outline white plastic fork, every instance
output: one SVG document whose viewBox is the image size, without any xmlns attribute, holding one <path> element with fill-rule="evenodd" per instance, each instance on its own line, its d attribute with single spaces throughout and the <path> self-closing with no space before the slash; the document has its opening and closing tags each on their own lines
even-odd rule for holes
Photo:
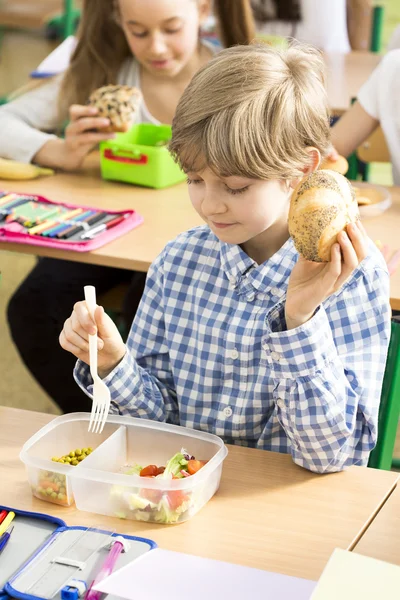
<svg viewBox="0 0 400 600">
<path fill-rule="evenodd" d="M 110 392 L 107 386 L 98 375 L 98 362 L 97 333 L 93 335 L 89 335 L 89 353 L 90 371 L 93 381 L 93 401 L 90 419 L 88 429 L 89 432 L 98 433 L 102 432 L 109 412 L 111 400 Z M 96 291 L 94 286 L 85 286 L 84 289 L 85 300 L 89 313 L 93 319 L 96 307 Z"/>
</svg>

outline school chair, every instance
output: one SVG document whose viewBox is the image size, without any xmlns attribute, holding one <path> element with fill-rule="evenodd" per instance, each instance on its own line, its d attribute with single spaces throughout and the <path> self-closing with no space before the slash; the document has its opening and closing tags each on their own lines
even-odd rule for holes
<svg viewBox="0 0 400 600">
<path fill-rule="evenodd" d="M 372 26 L 370 45 L 370 52 L 380 52 L 382 48 L 382 42 L 383 26 L 385 10 L 383 5 L 378 5 L 373 7 Z"/>
<path fill-rule="evenodd" d="M 382 389 L 378 421 L 378 439 L 375 449 L 371 452 L 368 464 L 369 467 L 386 470 L 390 470 L 393 466 L 400 467 L 400 459 L 393 459 L 393 454 L 396 438 L 400 413 L 400 316 L 392 317 L 391 326 L 391 337 L 388 352 Z"/>
<path fill-rule="evenodd" d="M 52 21 L 57 22 L 57 17 L 60 24 L 60 36 L 63 40 L 74 32 L 76 18 L 79 16 L 79 11 L 74 8 L 74 0 L 35 0 L 35 3 L 31 0 L 3 0 L 0 5 L 0 27 L 5 28 L 28 29 L 40 29 L 47 23 Z M 56 16 L 60 13 L 59 17 Z"/>
</svg>

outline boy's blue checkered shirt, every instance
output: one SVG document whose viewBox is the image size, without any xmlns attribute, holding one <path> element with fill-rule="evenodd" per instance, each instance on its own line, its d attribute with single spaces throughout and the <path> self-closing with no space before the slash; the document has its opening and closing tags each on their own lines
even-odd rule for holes
<svg viewBox="0 0 400 600">
<path fill-rule="evenodd" d="M 238 246 L 220 242 L 207 226 L 203 226 L 182 234 L 168 245 L 150 268 L 144 295 L 127 341 L 128 351 L 124 359 L 104 380 L 110 388 L 114 411 L 122 414 L 179 424 L 219 435 L 227 442 L 269 450 L 291 453 L 295 462 L 311 470 L 321 472 L 336 471 L 353 464 L 365 465 L 377 438 L 378 409 L 390 330 L 389 279 L 385 263 L 380 253 L 371 242 L 368 256 L 359 266 L 344 287 L 321 305 L 311 320 L 300 327 L 289 331 L 285 330 L 284 303 L 289 277 L 298 256 L 291 239 L 264 264 L 258 265 Z M 92 381 L 87 366 L 78 361 L 75 373 L 76 380 L 89 394 L 92 390 Z"/>
</svg>

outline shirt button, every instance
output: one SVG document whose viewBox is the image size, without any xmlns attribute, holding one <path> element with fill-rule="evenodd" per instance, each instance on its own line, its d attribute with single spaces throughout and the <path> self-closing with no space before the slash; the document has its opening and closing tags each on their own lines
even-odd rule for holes
<svg viewBox="0 0 400 600">
<path fill-rule="evenodd" d="M 250 302 L 254 301 L 255 297 L 255 293 L 249 293 L 251 294 L 247 295 L 247 300 Z"/>
<path fill-rule="evenodd" d="M 279 361 L 281 357 L 280 354 L 274 351 L 272 352 L 271 353 L 271 358 L 274 360 Z"/>
<path fill-rule="evenodd" d="M 230 357 L 234 360 L 238 359 L 239 355 L 239 353 L 237 349 L 235 347 L 230 353 Z"/>
<path fill-rule="evenodd" d="M 233 413 L 232 408 L 229 406 L 228 406 L 224 408 L 223 413 L 225 417 L 231 417 Z"/>
<path fill-rule="evenodd" d="M 280 409 L 284 409 L 285 407 L 285 403 L 283 399 L 282 398 L 278 398 L 277 401 L 277 405 Z"/>
<path fill-rule="evenodd" d="M 272 295 L 275 296 L 279 296 L 279 289 L 275 287 L 274 286 L 271 290 Z"/>
</svg>

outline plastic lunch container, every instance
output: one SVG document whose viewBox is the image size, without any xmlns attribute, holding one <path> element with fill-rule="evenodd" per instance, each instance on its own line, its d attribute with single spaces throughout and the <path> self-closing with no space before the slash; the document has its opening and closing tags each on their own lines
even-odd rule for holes
<svg viewBox="0 0 400 600">
<path fill-rule="evenodd" d="M 216 492 L 219 486 L 223 462 L 228 452 L 221 438 L 207 433 L 173 425 L 141 419 L 115 415 L 109 416 L 102 434 L 88 433 L 89 413 L 73 413 L 58 417 L 42 428 L 24 444 L 19 456 L 26 467 L 33 495 L 43 500 L 67 506 L 74 504 L 80 510 L 123 518 L 160 523 L 176 523 L 186 521 L 198 512 Z M 181 479 L 148 478 L 123 473 L 137 463 L 143 467 L 150 464 L 165 465 L 182 447 L 197 459 L 208 461 L 196 474 Z M 93 447 L 92 453 L 76 466 L 51 461 L 52 457 L 66 455 L 72 448 Z M 51 489 L 46 490 L 43 480 L 57 482 L 61 490 L 61 498 L 55 496 Z"/>
<path fill-rule="evenodd" d="M 127 133 L 117 133 L 115 139 L 100 143 L 100 154 L 101 172 L 104 179 L 120 181 L 155 188 L 161 188 L 173 185 L 185 180 L 186 175 L 175 162 L 168 150 L 167 144 L 172 134 L 171 127 L 167 125 L 139 124 L 132 127 Z"/>
</svg>

